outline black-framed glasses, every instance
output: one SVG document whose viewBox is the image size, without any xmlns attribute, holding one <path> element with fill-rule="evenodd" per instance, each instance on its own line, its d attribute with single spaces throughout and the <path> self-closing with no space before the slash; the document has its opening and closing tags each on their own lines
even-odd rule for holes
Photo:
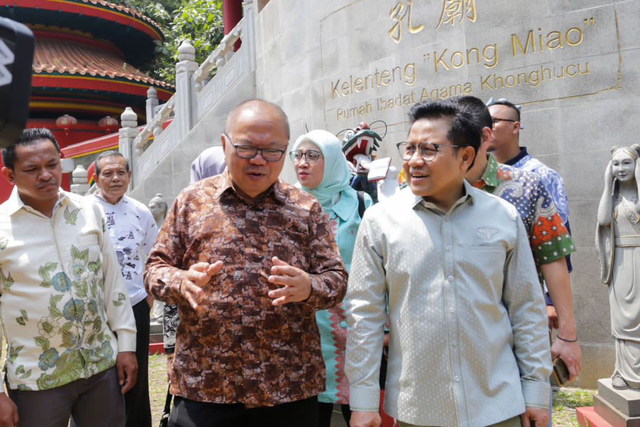
<svg viewBox="0 0 640 427">
<path fill-rule="evenodd" d="M 516 120 L 510 119 L 496 118 L 492 118 L 492 128 L 494 128 L 496 124 L 497 123 L 502 121 L 503 122 L 512 122 L 514 123 L 518 121 Z"/>
<path fill-rule="evenodd" d="M 315 163 L 322 157 L 322 152 L 315 150 L 308 150 L 304 152 L 300 150 L 290 151 L 289 155 L 292 161 L 297 163 L 302 161 L 303 158 L 307 160 L 305 161 L 310 164 Z"/>
<path fill-rule="evenodd" d="M 449 144 L 433 144 L 435 143 L 427 144 L 410 144 L 406 142 L 401 142 L 396 144 L 397 149 L 399 154 L 404 161 L 409 161 L 414 155 L 418 151 L 423 160 L 427 162 L 432 161 L 436 156 L 441 147 L 459 148 L 459 145 Z"/>
<path fill-rule="evenodd" d="M 228 135 L 224 134 L 226 138 L 229 142 L 234 148 L 238 157 L 244 159 L 252 159 L 260 154 L 265 161 L 270 162 L 276 162 L 280 160 L 286 152 L 286 150 L 277 149 L 273 148 L 260 148 L 253 146 L 249 145 L 235 144 Z"/>
</svg>

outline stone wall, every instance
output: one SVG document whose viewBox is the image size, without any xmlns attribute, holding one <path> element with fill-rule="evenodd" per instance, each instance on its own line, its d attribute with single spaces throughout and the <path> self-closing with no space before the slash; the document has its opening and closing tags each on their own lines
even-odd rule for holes
<svg viewBox="0 0 640 427">
<path fill-rule="evenodd" d="M 193 161 L 203 150 L 212 146 L 221 146 L 221 136 L 224 130 L 227 114 L 234 106 L 247 99 L 252 99 L 256 97 L 255 79 L 254 72 L 250 74 L 224 97 L 205 113 L 201 119 L 187 135 L 183 141 L 175 146 L 170 152 L 151 172 L 140 185 L 133 190 L 130 195 L 145 204 L 157 193 L 161 192 L 170 207 L 178 193 L 189 184 L 190 176 L 190 166 Z"/>
<path fill-rule="evenodd" d="M 258 96 L 281 104 L 292 123 L 292 139 L 309 129 L 322 128 L 336 133 L 361 121 L 385 120 L 389 128 L 380 155 L 393 157 L 395 166 L 400 165 L 393 145 L 408 133 L 407 112 L 412 104 L 423 99 L 469 94 L 484 99 L 504 97 L 522 106 L 521 145 L 564 176 L 570 201 L 571 221 L 578 252 L 573 258 L 575 271 L 572 275 L 579 334 L 584 356 L 584 370 L 576 385 L 594 387 L 598 378 L 610 376 L 614 362 L 606 287 L 600 283 L 598 261 L 594 246 L 595 217 L 610 146 L 638 143 L 638 119 L 635 107 L 640 104 L 640 39 L 636 36 L 640 1 L 570 0 L 521 0 L 506 2 L 451 2 L 467 6 L 460 15 L 444 10 L 444 0 L 415 1 L 379 0 L 328 0 L 320 2 L 278 0 L 267 3 L 258 15 L 256 84 Z M 294 179 L 289 161 L 284 177 Z"/>
</svg>

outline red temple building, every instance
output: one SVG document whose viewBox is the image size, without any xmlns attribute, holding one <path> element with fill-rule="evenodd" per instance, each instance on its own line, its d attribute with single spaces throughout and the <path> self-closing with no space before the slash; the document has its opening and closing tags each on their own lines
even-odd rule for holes
<svg viewBox="0 0 640 427">
<path fill-rule="evenodd" d="M 169 100 L 174 88 L 167 83 L 153 79 L 137 68 L 153 59 L 156 42 L 163 42 L 163 36 L 160 26 L 152 20 L 134 10 L 102 0 L 0 0 L 0 15 L 27 25 L 35 33 L 36 41 L 28 127 L 47 127 L 53 132 L 62 148 L 77 143 L 117 132 L 119 126 L 118 117 L 129 105 L 144 122 L 147 91 L 151 86 L 155 87 L 160 103 Z M 0 184 L 0 201 L 6 200 L 12 187 L 3 180 Z M 111 141 L 107 143 L 117 147 L 117 136 Z M 68 173 L 63 188 L 68 189 Z M 100 146 L 92 143 L 93 148 Z"/>
</svg>

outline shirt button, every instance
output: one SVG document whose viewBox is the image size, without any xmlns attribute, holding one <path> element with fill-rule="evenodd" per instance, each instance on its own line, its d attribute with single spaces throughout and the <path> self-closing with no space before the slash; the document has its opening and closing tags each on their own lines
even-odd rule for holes
<svg viewBox="0 0 640 427">
<path fill-rule="evenodd" d="M 446 250 L 449 251 L 451 250 L 451 246 L 446 246 Z"/>
<path fill-rule="evenodd" d="M 455 340 L 453 340 L 452 343 L 453 346 L 457 346 L 457 341 Z"/>
<path fill-rule="evenodd" d="M 454 277 L 452 276 L 448 276 L 448 281 L 452 282 L 454 279 Z"/>
<path fill-rule="evenodd" d="M 460 377 L 459 376 L 455 376 L 454 379 L 457 383 L 458 382 L 460 381 Z"/>
<path fill-rule="evenodd" d="M 446 216 L 444 219 L 445 222 L 448 222 L 449 220 L 448 216 L 447 218 Z"/>
<path fill-rule="evenodd" d="M 453 307 L 452 306 L 449 310 L 450 313 L 454 313 L 454 311 L 455 311 Z"/>
</svg>

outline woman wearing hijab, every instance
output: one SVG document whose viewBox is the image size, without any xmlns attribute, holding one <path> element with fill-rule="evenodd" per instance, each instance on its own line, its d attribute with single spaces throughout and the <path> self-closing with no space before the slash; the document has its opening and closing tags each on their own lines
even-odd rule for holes
<svg viewBox="0 0 640 427">
<path fill-rule="evenodd" d="M 361 193 L 363 198 L 360 202 L 358 194 L 349 184 L 351 176 L 347 161 L 342 151 L 340 141 L 332 134 L 323 130 L 313 130 L 297 139 L 290 154 L 298 179 L 297 185 L 317 198 L 330 220 L 341 255 L 347 270 L 349 271 L 356 237 L 361 218 L 360 211 L 372 204 L 371 198 L 366 193 Z M 344 302 L 334 308 L 317 312 L 316 319 L 321 335 L 322 350 L 326 368 L 326 390 L 318 396 L 319 404 L 319 427 L 329 427 L 331 423 L 333 404 L 340 403 L 345 421 L 349 424 L 350 415 L 349 404 L 349 385 L 344 370 L 344 356 L 346 344 L 347 328 Z"/>
</svg>

